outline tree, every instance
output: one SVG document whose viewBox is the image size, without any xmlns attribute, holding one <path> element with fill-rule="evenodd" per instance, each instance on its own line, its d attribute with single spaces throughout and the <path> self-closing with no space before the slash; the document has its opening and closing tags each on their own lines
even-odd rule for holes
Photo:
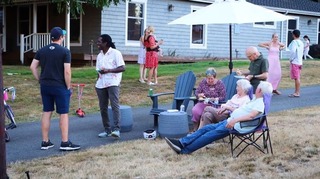
<svg viewBox="0 0 320 179">
<path fill-rule="evenodd" d="M 60 13 L 64 11 L 66 7 L 70 7 L 70 13 L 73 17 L 74 16 L 81 13 L 84 14 L 83 7 L 82 9 L 82 4 L 88 4 L 93 6 L 97 8 L 103 8 L 104 6 L 108 7 L 112 4 L 116 5 L 120 3 L 120 1 L 126 2 L 125 1 L 127 0 L 87 0 L 83 1 L 77 0 L 51 0 L 52 3 L 56 3 L 58 12 Z"/>
<path fill-rule="evenodd" d="M 70 7 L 70 12 L 72 16 L 74 16 L 81 13 L 84 14 L 84 11 L 82 7 L 82 4 L 88 4 L 93 6 L 97 8 L 103 8 L 104 6 L 108 7 L 112 4 L 116 5 L 120 3 L 121 1 L 125 2 L 127 0 L 50 0 L 51 3 L 53 3 L 57 5 L 57 11 L 60 13 L 64 12 L 66 9 L 66 7 Z M 13 5 L 15 4 L 15 0 L 1 0 L 0 3 L 0 4 Z"/>
</svg>

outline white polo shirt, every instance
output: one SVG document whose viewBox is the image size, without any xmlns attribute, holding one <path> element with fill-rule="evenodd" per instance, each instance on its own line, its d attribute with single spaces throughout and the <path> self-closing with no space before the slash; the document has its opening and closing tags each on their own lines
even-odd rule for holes
<svg viewBox="0 0 320 179">
<path fill-rule="evenodd" d="M 114 69 L 120 66 L 124 66 L 125 64 L 123 58 L 123 57 L 120 51 L 116 49 L 114 49 L 110 47 L 108 51 L 104 55 L 103 51 L 100 52 L 97 57 L 96 66 L 96 70 L 107 69 Z M 105 88 L 112 86 L 119 86 L 122 78 L 122 72 L 118 73 L 108 73 L 99 75 L 99 77 L 96 83 L 95 87 L 100 89 Z"/>
</svg>

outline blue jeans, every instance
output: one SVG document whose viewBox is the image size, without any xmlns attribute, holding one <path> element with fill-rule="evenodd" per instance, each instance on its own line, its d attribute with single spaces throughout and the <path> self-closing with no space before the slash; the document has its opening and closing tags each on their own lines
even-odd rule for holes
<svg viewBox="0 0 320 179">
<path fill-rule="evenodd" d="M 229 135 L 229 130 L 230 129 L 226 128 L 227 120 L 224 120 L 220 122 L 219 123 L 206 125 L 190 135 L 182 138 L 179 140 L 184 147 L 181 149 L 181 153 L 184 154 L 188 154 L 193 152 L 219 139 L 221 139 Z"/>
</svg>

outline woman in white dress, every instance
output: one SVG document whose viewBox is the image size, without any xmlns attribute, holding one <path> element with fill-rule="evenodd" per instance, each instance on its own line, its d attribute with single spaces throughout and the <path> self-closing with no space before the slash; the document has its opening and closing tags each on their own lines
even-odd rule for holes
<svg viewBox="0 0 320 179">
<path fill-rule="evenodd" d="M 140 37 L 139 42 L 140 40 L 140 45 L 138 57 L 137 63 L 140 64 L 139 70 L 139 74 L 140 74 L 139 80 L 141 83 L 145 83 L 145 80 L 147 80 L 146 75 L 145 60 L 146 52 L 144 44 L 144 38 L 146 30 L 144 30 L 144 32 L 143 36 Z"/>
<path fill-rule="evenodd" d="M 310 47 L 310 40 L 308 36 L 306 35 L 303 37 L 304 41 L 304 46 L 303 59 L 306 60 L 307 60 L 307 57 L 311 58 L 309 59 L 314 59 L 307 53 L 309 53 Z"/>
</svg>

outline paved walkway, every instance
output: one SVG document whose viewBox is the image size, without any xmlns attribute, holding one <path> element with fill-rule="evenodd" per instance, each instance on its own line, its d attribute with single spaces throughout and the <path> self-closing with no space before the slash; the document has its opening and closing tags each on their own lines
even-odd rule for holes
<svg viewBox="0 0 320 179">
<path fill-rule="evenodd" d="M 133 130 L 129 132 L 121 133 L 121 140 L 116 140 L 112 138 L 98 138 L 97 134 L 103 131 L 100 114 L 89 114 L 83 118 L 73 117 L 70 118 L 70 128 L 69 133 L 71 141 L 77 144 L 80 144 L 83 150 L 112 143 L 143 138 L 143 131 L 150 128 L 153 128 L 153 116 L 149 115 L 150 107 L 141 107 L 137 108 L 132 108 L 134 124 L 133 125 Z M 50 137 L 51 141 L 55 144 L 54 148 L 47 150 L 40 150 L 41 136 L 41 127 L 40 122 L 36 122 L 19 124 L 17 128 L 8 131 L 12 140 L 6 144 L 7 162 L 23 161 L 38 158 L 42 158 L 57 155 L 62 155 L 66 153 L 59 151 L 60 143 L 60 137 L 59 120 L 54 119 L 51 126 Z M 275 112 L 288 109 L 299 108 L 309 106 L 320 105 L 320 86 L 311 86 L 309 87 L 302 87 L 301 98 L 289 98 L 288 95 L 294 91 L 291 89 L 285 90 L 281 90 L 282 95 L 274 95 L 271 103 L 270 112 Z M 163 105 L 167 107 L 170 105 Z"/>
</svg>

